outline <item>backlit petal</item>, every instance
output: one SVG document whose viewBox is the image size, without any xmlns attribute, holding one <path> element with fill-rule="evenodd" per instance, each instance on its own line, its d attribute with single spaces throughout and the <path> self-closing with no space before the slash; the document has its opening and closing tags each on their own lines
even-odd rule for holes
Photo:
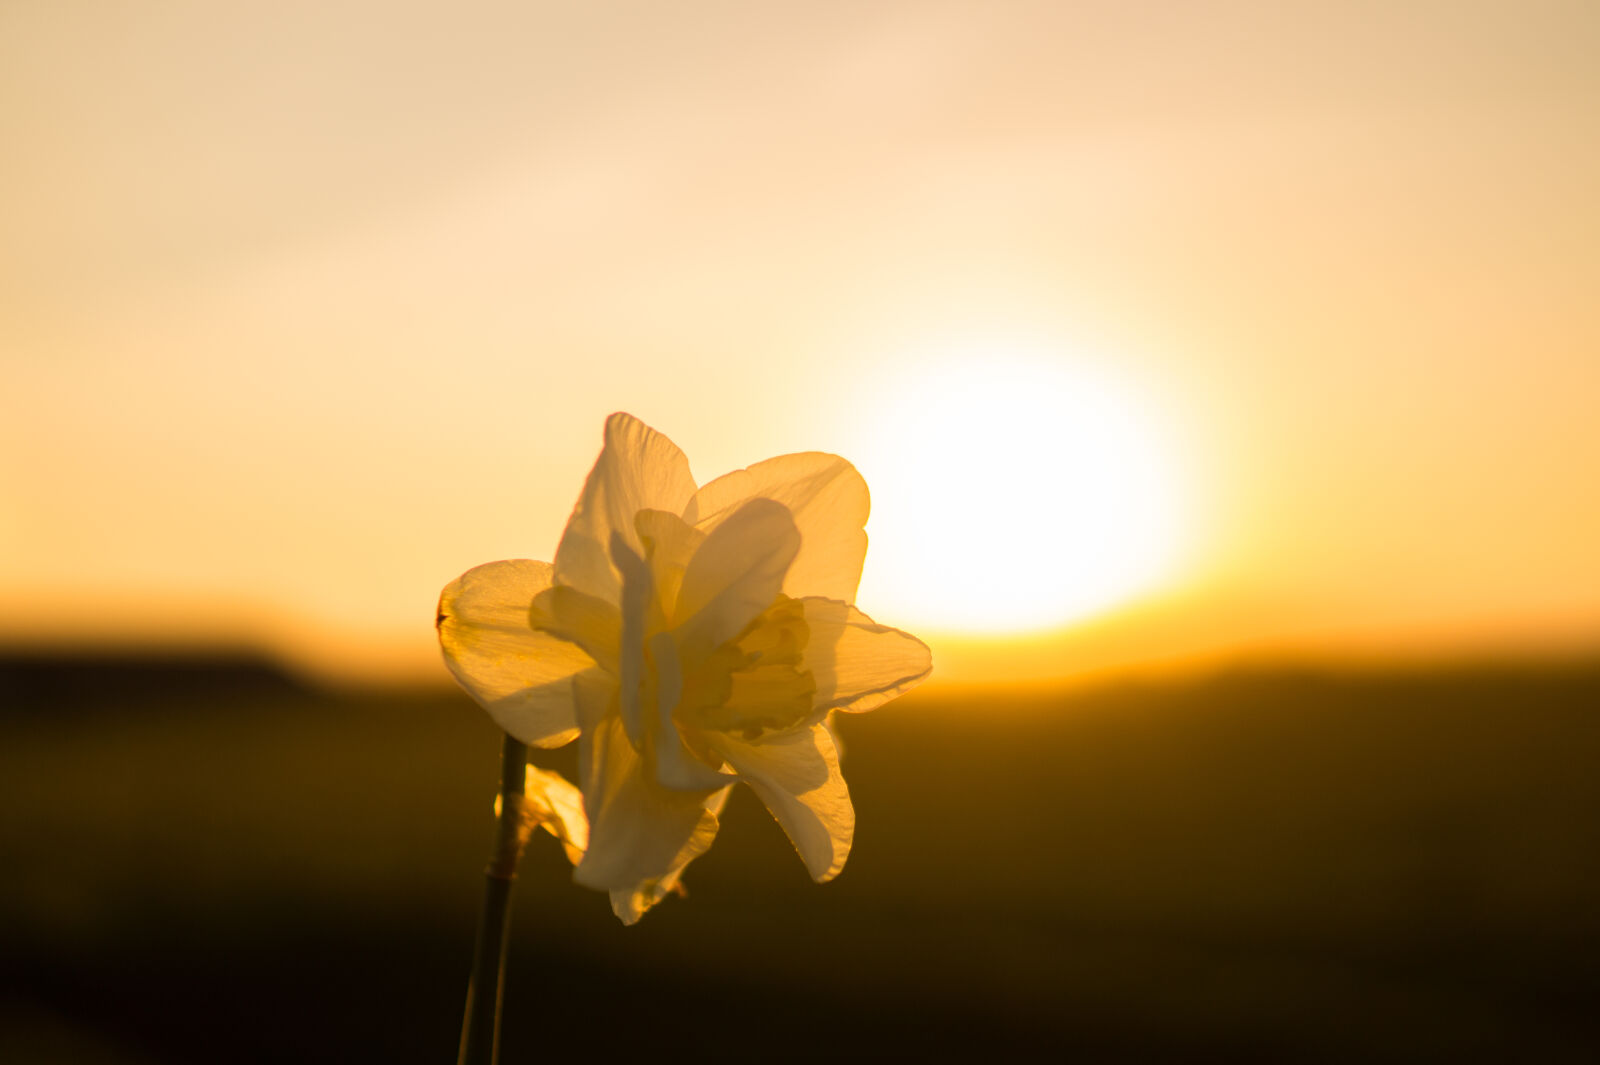
<svg viewBox="0 0 1600 1065">
<path fill-rule="evenodd" d="M 722 773 L 697 757 L 687 749 L 674 719 L 683 691 L 683 680 L 676 648 L 671 633 L 658 633 L 650 640 L 650 656 L 656 669 L 656 706 L 644 708 L 644 712 L 651 715 L 646 730 L 645 753 L 647 761 L 653 761 L 657 783 L 669 789 L 683 791 L 701 791 L 723 787 L 736 781 L 732 775 Z"/>
<path fill-rule="evenodd" d="M 719 734 L 711 741 L 762 800 L 787 833 L 814 880 L 821 882 L 833 878 L 843 868 L 851 847 L 855 821 L 853 808 L 840 768 L 832 735 L 819 723 L 809 728 L 773 736 L 753 745 Z"/>
<path fill-rule="evenodd" d="M 787 508 L 768 499 L 751 499 L 713 529 L 688 562 L 672 623 L 679 629 L 677 639 L 687 667 L 696 661 L 735 637 L 777 599 L 786 572 L 801 546 L 800 534 Z"/>
<path fill-rule="evenodd" d="M 664 876 L 644 881 L 632 888 L 612 890 L 610 896 L 614 914 L 626 925 L 631 925 L 638 921 L 642 914 L 671 892 L 684 893 L 679 883 L 688 859 Z M 707 802 L 706 808 L 712 833 L 731 789 L 724 788 L 714 794 Z"/>
<path fill-rule="evenodd" d="M 621 600 L 621 626 L 619 650 L 619 711 L 628 739 L 637 750 L 644 742 L 642 717 L 646 709 L 643 684 L 650 675 L 646 670 L 645 640 L 661 627 L 658 603 L 654 593 L 654 577 L 647 562 L 631 549 L 619 534 L 613 533 L 610 546 L 614 563 L 622 577 Z"/>
<path fill-rule="evenodd" d="M 717 830 L 717 818 L 707 804 L 717 792 L 684 792 L 663 788 L 625 734 L 619 718 L 610 715 L 585 732 L 580 743 L 580 766 L 589 833 L 589 847 L 574 873 L 577 882 L 593 888 L 634 891 L 644 883 L 669 877 L 709 847 Z"/>
<path fill-rule="evenodd" d="M 588 825 L 583 809 L 583 798 L 579 789 L 556 772 L 544 770 L 531 764 L 526 767 L 525 788 L 519 830 L 524 845 L 534 827 L 542 827 L 561 842 L 570 862 L 577 865 L 587 847 Z"/>
<path fill-rule="evenodd" d="M 866 482 L 845 458 L 816 451 L 779 456 L 720 477 L 699 489 L 684 515 L 689 523 L 708 531 L 732 515 L 741 502 L 758 497 L 773 499 L 789 508 L 802 538 L 802 547 L 788 571 L 782 591 L 794 597 L 819 596 L 849 601 L 855 598 L 868 540 L 863 529 L 871 506 Z"/>
<path fill-rule="evenodd" d="M 688 563 L 705 538 L 705 534 L 695 529 L 676 514 L 655 510 L 643 510 L 636 516 L 635 525 L 645 558 L 649 562 L 654 580 L 656 596 L 665 615 L 670 616 L 674 611 Z"/>
<path fill-rule="evenodd" d="M 573 702 L 572 678 L 596 667 L 592 658 L 576 645 L 532 628 L 529 609 L 534 597 L 550 586 L 552 567 L 546 562 L 511 560 L 477 566 L 446 586 L 438 604 L 437 624 L 445 662 L 455 678 L 511 736 L 538 747 L 558 747 L 576 738 L 578 731 Z"/>
<path fill-rule="evenodd" d="M 536 629 L 578 645 L 603 669 L 615 676 L 619 670 L 621 615 L 616 605 L 564 585 L 554 585 L 543 590 L 534 597 L 529 616 L 531 623 Z"/>
<path fill-rule="evenodd" d="M 897 697 L 927 678 L 932 669 L 930 648 L 915 637 L 900 630 L 878 624 L 854 606 L 833 600 L 808 597 L 802 600 L 810 638 L 802 656 L 816 683 L 816 706 L 819 710 L 836 709 L 848 712 L 866 712 Z"/>
<path fill-rule="evenodd" d="M 681 513 L 696 490 L 685 455 L 666 437 L 629 415 L 617 412 L 606 421 L 603 450 L 588 477 L 556 552 L 556 581 L 613 603 L 619 603 L 621 581 L 611 563 L 610 546 L 612 535 L 619 534 L 633 551 L 643 554 L 635 529 L 635 516 L 645 508 Z"/>
</svg>

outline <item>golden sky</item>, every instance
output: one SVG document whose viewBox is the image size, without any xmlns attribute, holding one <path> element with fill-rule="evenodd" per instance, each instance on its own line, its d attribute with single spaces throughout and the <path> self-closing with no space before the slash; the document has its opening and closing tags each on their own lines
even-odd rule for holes
<svg viewBox="0 0 1600 1065">
<path fill-rule="evenodd" d="M 1600 6 L 1585 2 L 1229 3 L 152 3 L 120 7 L 57 0 L 0 5 L 0 572 L 0 635 L 13 639 L 261 640 L 320 668 L 437 673 L 431 611 L 440 586 L 473 564 L 504 557 L 549 558 L 611 410 L 630 410 L 680 443 L 701 480 L 786 450 L 833 450 L 857 461 L 875 494 L 862 607 L 887 623 L 930 635 L 945 677 L 1036 676 L 1200 653 L 1306 648 L 1332 653 L 1583 645 L 1600 634 Z M 1109 544 L 1148 549 L 1121 588 L 1084 595 L 1114 562 Z M 1076 624 L 1048 635 L 997 634 L 1012 628 Z"/>
</svg>

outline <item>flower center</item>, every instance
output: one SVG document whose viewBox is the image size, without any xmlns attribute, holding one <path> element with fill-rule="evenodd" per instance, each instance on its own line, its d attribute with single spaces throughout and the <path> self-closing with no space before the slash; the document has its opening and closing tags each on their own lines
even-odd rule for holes
<svg viewBox="0 0 1600 1065">
<path fill-rule="evenodd" d="M 697 732 L 721 732 L 748 741 L 757 741 L 767 734 L 788 731 L 806 723 L 812 715 L 816 685 L 810 670 L 804 666 L 803 656 L 810 634 L 801 602 L 782 594 L 736 638 L 722 645 L 700 662 L 685 664 L 682 692 L 673 716 L 691 749 L 704 756 Z"/>
</svg>

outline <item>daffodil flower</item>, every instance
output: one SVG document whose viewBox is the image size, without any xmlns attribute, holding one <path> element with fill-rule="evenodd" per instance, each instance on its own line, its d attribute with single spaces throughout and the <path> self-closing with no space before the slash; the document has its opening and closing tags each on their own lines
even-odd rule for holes
<svg viewBox="0 0 1600 1065">
<path fill-rule="evenodd" d="M 577 738 L 588 845 L 573 873 L 578 883 L 609 891 L 615 913 L 630 925 L 677 884 L 686 865 L 710 846 L 732 784 L 748 784 L 782 825 L 815 881 L 826 881 L 842 870 L 853 839 L 854 814 L 827 719 L 830 713 L 868 711 L 907 691 L 931 672 L 930 652 L 915 636 L 878 624 L 852 605 L 866 552 L 867 487 L 845 459 L 817 452 L 779 456 L 696 487 L 685 456 L 670 440 L 626 413 L 609 417 L 602 447 L 551 563 L 509 559 L 472 569 L 445 588 L 439 606 L 439 631 L 446 662 L 458 680 L 512 737 L 536 747 L 557 747 Z"/>
</svg>

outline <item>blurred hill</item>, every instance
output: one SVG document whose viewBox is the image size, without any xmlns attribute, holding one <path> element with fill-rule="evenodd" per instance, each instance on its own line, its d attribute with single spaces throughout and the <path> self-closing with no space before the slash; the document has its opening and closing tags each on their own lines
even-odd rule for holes
<svg viewBox="0 0 1600 1065">
<path fill-rule="evenodd" d="M 244 652 L 223 655 L 199 654 L 170 650 L 160 652 L 81 655 L 60 651 L 15 652 L 0 658 L 0 706 L 12 714 L 113 709 L 130 704 L 208 701 L 223 702 L 277 698 L 301 700 L 310 695 L 307 684 L 269 658 Z"/>
<path fill-rule="evenodd" d="M 1043 1049 L 1109 1060 L 1593 1061 L 1600 1052 L 1600 1024 L 1590 1018 L 1600 975 L 1600 660 L 1567 664 L 1370 672 L 1261 667 L 1178 681 L 1129 678 L 1051 691 L 931 688 L 841 725 L 860 828 L 850 863 L 836 883 L 816 887 L 754 795 L 736 791 L 716 846 L 688 871 L 689 898 L 668 900 L 631 930 L 614 922 L 603 896 L 575 887 L 553 841 L 536 840 L 519 884 L 503 1061 L 545 1060 L 557 1052 L 672 1060 L 741 1048 L 764 1060 L 1013 1057 Z M 454 1052 L 498 764 L 498 733 L 458 692 L 327 693 L 259 661 L 11 659 L 0 664 L 0 856 L 0 1061 L 449 1061 Z M 572 773 L 571 750 L 539 754 L 542 762 Z"/>
</svg>

